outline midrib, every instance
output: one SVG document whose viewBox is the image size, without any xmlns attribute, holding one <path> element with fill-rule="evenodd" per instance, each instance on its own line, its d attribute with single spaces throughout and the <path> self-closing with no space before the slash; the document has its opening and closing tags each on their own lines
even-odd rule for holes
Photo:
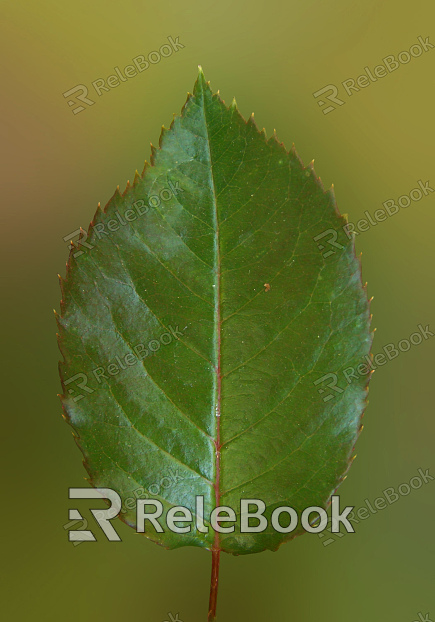
<svg viewBox="0 0 435 622">
<path fill-rule="evenodd" d="M 205 81 L 203 76 L 200 76 L 204 122 L 207 139 L 206 140 L 209 164 L 209 183 L 211 188 L 213 200 L 213 209 L 215 233 L 214 244 L 214 249 L 215 253 L 214 258 L 215 272 L 214 293 L 214 350 L 215 354 L 214 395 L 212 414 L 215 420 L 215 479 L 214 483 L 215 495 L 215 507 L 220 506 L 220 479 L 221 457 L 220 428 L 221 402 L 221 320 L 220 297 L 220 274 L 221 270 L 220 261 L 220 253 L 219 224 L 213 167 L 210 146 L 210 139 L 208 129 L 205 98 L 204 93 Z M 220 549 L 219 537 L 219 533 L 215 530 L 213 549 L 216 551 Z"/>
</svg>

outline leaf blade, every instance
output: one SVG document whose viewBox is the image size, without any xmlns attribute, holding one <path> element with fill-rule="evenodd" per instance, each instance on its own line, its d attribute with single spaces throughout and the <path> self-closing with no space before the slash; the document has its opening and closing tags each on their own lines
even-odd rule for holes
<svg viewBox="0 0 435 622">
<path fill-rule="evenodd" d="M 152 166 L 121 196 L 118 191 L 92 224 L 88 238 L 96 247 L 76 260 L 71 253 L 60 322 L 60 344 L 66 361 L 60 366 L 63 381 L 85 371 L 99 386 L 87 399 L 74 402 L 64 389 L 63 404 L 67 416 L 79 436 L 93 485 L 117 487 L 123 498 L 131 496 L 134 485 L 151 488 L 176 462 L 184 480 L 161 492 L 166 505 L 185 505 L 195 512 L 195 495 L 204 495 L 206 521 L 217 504 L 238 508 L 241 497 L 264 499 L 268 517 L 277 505 L 291 505 L 300 511 L 310 505 L 325 505 L 348 469 L 366 399 L 367 377 L 362 376 L 331 404 L 323 404 L 314 383 L 321 373 L 359 363 L 370 351 L 369 309 L 352 243 L 342 232 L 338 239 L 344 250 L 325 261 L 312 239 L 323 227 L 337 229 L 346 222 L 337 212 L 333 194 L 325 193 L 311 168 L 304 168 L 293 149 L 289 154 L 274 137 L 268 140 L 259 133 L 252 118 L 246 123 L 234 105 L 228 107 L 210 90 L 201 72 L 181 114 L 161 136 L 160 149 L 153 152 Z M 262 534 L 205 535 L 194 530 L 188 535 L 150 533 L 146 535 L 169 547 L 195 545 L 240 554 L 275 548 L 301 530 L 285 535 L 269 529 Z M 182 191 L 108 236 L 98 236 L 96 225 L 106 225 L 117 213 L 124 217 L 136 200 L 148 202 L 179 182 Z M 134 353 L 135 343 L 160 343 L 158 350 L 142 361 L 111 376 L 105 371 L 120 352 Z M 175 326 L 175 337 L 165 346 L 159 340 Z M 131 525 L 136 523 L 130 510 L 122 518 Z M 106 379 L 93 373 L 95 367 L 104 368 Z"/>
</svg>

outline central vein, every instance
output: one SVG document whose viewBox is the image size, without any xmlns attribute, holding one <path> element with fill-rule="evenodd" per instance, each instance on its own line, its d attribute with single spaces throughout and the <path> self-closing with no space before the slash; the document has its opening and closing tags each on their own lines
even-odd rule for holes
<svg viewBox="0 0 435 622">
<path fill-rule="evenodd" d="M 221 268 L 220 255 L 219 224 L 213 168 L 210 147 L 210 142 L 207 119 L 206 108 L 205 82 L 204 77 L 200 75 L 199 80 L 202 96 L 203 115 L 206 134 L 206 146 L 210 166 L 209 181 L 211 189 L 213 201 L 213 215 L 215 232 L 214 243 L 215 260 L 214 263 L 215 269 L 214 271 L 215 275 L 213 287 L 214 291 L 214 342 L 215 362 L 213 390 L 214 388 L 213 410 L 212 414 L 214 418 L 215 424 L 214 442 L 215 448 L 215 479 L 214 483 L 215 495 L 215 505 L 217 508 L 220 504 L 220 483 L 221 453 L 220 430 L 221 402 L 221 386 L 222 382 L 221 363 L 221 320 L 220 297 L 220 278 Z M 220 551 L 219 533 L 215 530 L 213 549 L 214 553 Z"/>
</svg>

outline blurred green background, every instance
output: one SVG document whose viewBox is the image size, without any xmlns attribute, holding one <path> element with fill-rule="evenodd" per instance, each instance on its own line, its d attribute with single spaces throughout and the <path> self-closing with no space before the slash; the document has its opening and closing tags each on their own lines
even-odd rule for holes
<svg viewBox="0 0 435 622">
<path fill-rule="evenodd" d="M 409 49 L 421 36 L 435 43 L 435 5 L 430 1 L 266 1 L 102 2 L 2 1 L 2 186 L 3 372 L 4 390 L 2 432 L 3 485 L 2 606 L 7 620 L 81 621 L 130 619 L 160 622 L 176 617 L 183 622 L 206 622 L 211 555 L 200 549 L 164 550 L 116 521 L 123 544 L 108 543 L 100 534 L 98 544 L 73 545 L 67 541 L 68 488 L 85 486 L 81 456 L 61 415 L 53 307 L 59 310 L 58 272 L 64 275 L 68 246 L 63 237 L 90 223 L 99 200 L 104 206 L 118 183 L 122 190 L 149 157 L 149 141 L 157 144 L 162 123 L 167 127 L 193 87 L 198 64 L 228 104 L 234 95 L 245 118 L 254 110 L 257 124 L 270 135 L 274 128 L 288 149 L 293 142 L 306 165 L 315 157 L 315 168 L 327 188 L 334 182 L 338 206 L 354 222 L 382 207 L 383 202 L 409 193 L 421 179 L 435 187 L 435 127 L 433 119 L 435 48 L 348 97 L 340 83 L 380 64 L 383 58 Z M 273 552 L 222 560 L 218 615 L 222 622 L 278 620 L 312 622 L 412 621 L 430 611 L 435 621 L 435 538 L 433 528 L 435 482 L 429 483 L 357 525 L 357 532 L 324 546 L 325 538 L 307 534 Z M 364 431 L 357 445 L 358 457 L 340 491 L 342 504 L 359 507 L 414 477 L 418 468 L 435 470 L 434 441 L 435 430 L 433 365 L 434 336 L 378 369 L 372 378 Z M 435 329 L 434 258 L 435 192 L 357 237 L 357 250 L 363 252 L 363 276 L 373 300 L 374 354 L 384 345 L 408 338 L 420 323 Z M 160 48 L 170 35 L 186 47 L 98 98 L 90 83 L 130 64 L 132 58 Z M 75 115 L 62 94 L 79 84 L 85 84 L 96 103 Z M 325 115 L 312 93 L 334 83 L 344 104 Z"/>
</svg>

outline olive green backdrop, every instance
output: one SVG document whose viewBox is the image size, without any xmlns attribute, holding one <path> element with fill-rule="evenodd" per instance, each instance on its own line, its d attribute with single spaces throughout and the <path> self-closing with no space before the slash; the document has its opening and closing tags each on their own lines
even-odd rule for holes
<svg viewBox="0 0 435 622">
<path fill-rule="evenodd" d="M 229 103 L 234 95 L 245 118 L 254 110 L 256 121 L 270 135 L 274 128 L 289 149 L 293 142 L 306 165 L 315 157 L 315 168 L 327 188 L 334 183 L 339 208 L 354 222 L 426 181 L 435 188 L 434 126 L 435 49 L 428 49 L 381 78 L 348 96 L 341 83 L 381 64 L 384 57 L 408 50 L 421 37 L 435 43 L 435 5 L 430 1 L 265 1 L 105 2 L 30 1 L 1 3 L 2 95 L 2 312 L 3 344 L 2 491 L 2 604 L 7 620 L 76 621 L 135 619 L 153 622 L 173 621 L 206 622 L 211 555 L 203 550 L 188 548 L 167 552 L 116 521 L 123 543 L 109 543 L 99 534 L 98 543 L 75 546 L 67 541 L 68 508 L 78 504 L 68 500 L 68 487 L 86 485 L 81 456 L 61 415 L 53 307 L 59 309 L 58 272 L 64 275 L 68 249 L 63 237 L 89 224 L 99 200 L 105 205 L 118 183 L 122 189 L 149 156 L 149 141 L 157 144 L 161 125 L 169 126 L 173 113 L 179 113 L 201 64 L 211 85 Z M 355 532 L 324 546 L 327 536 L 305 535 L 278 550 L 240 558 L 223 556 L 218 612 L 221 622 L 278 620 L 312 622 L 414 621 L 430 612 L 435 621 L 435 539 L 434 534 L 435 482 L 429 482 L 358 524 Z M 418 468 L 434 473 L 434 336 L 378 368 L 372 379 L 364 431 L 357 445 L 358 457 L 340 491 L 342 504 L 361 506 L 416 476 Z M 358 236 L 356 246 L 363 254 L 363 276 L 373 300 L 374 353 L 411 336 L 419 324 L 435 329 L 434 245 L 435 193 L 430 194 Z M 170 35 L 185 47 L 98 98 L 90 83 L 130 64 L 132 58 L 160 49 Z M 75 115 L 63 93 L 82 83 L 95 103 Z M 336 84 L 340 106 L 312 93 Z M 78 505 L 89 518 L 88 505 Z"/>
</svg>

